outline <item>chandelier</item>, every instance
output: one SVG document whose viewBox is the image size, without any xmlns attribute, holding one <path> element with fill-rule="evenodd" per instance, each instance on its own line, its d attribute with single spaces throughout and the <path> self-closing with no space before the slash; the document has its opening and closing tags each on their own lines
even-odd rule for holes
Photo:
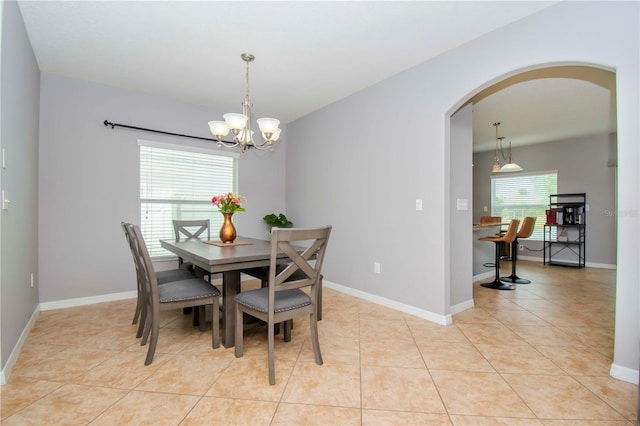
<svg viewBox="0 0 640 426">
<path fill-rule="evenodd" d="M 240 146 L 241 152 L 243 152 L 248 148 L 255 148 L 261 150 L 268 150 L 273 151 L 275 142 L 279 139 L 281 131 L 279 127 L 280 121 L 274 118 L 260 118 L 256 120 L 263 138 L 263 142 L 259 143 L 254 140 L 254 132 L 251 128 L 252 116 L 252 104 L 249 97 L 249 63 L 255 60 L 255 56 L 249 53 L 243 53 L 241 56 L 242 60 L 246 62 L 246 87 L 245 98 L 242 104 L 242 113 L 228 113 L 223 115 L 224 121 L 212 121 L 208 122 L 211 133 L 216 137 L 218 147 L 223 146 L 229 148 Z M 229 134 L 230 131 L 233 135 L 233 141 L 224 141 L 223 138 Z"/>
<path fill-rule="evenodd" d="M 494 154 L 494 163 L 492 169 L 492 173 L 507 172 L 516 172 L 524 170 L 520 166 L 513 162 L 512 161 L 511 146 L 511 142 L 509 142 L 508 153 L 509 154 L 505 155 L 504 150 L 502 144 L 504 137 L 498 137 L 498 127 L 502 123 L 498 122 L 493 123 L 496 129 L 496 142 Z M 508 163 L 501 167 L 498 155 L 499 150 L 502 158 Z"/>
</svg>

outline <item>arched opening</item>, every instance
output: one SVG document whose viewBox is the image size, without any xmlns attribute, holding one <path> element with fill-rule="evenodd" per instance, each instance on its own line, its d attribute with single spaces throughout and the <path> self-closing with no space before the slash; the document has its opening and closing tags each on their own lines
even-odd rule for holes
<svg viewBox="0 0 640 426">
<path fill-rule="evenodd" d="M 477 131 L 476 113 L 474 106 L 511 88 L 538 81 L 565 81 L 598 86 L 597 90 L 609 92 L 609 113 L 603 120 L 614 124 L 613 134 L 607 130 L 599 139 L 606 145 L 598 151 L 605 154 L 594 164 L 581 164 L 581 168 L 602 167 L 611 177 L 610 181 L 611 187 L 605 190 L 611 194 L 607 206 L 614 212 L 616 204 L 616 137 L 615 133 L 616 113 L 616 77 L 613 71 L 590 65 L 547 64 L 524 70 L 518 70 L 489 82 L 464 98 L 451 112 L 448 125 L 449 135 L 448 159 L 449 165 L 449 185 L 450 198 L 448 264 L 450 305 L 452 315 L 474 306 L 473 289 L 471 285 L 473 252 L 470 247 L 473 243 L 472 222 L 478 219 L 487 204 L 490 210 L 484 213 L 491 216 L 490 179 L 494 137 L 490 137 L 490 151 L 484 153 L 489 160 L 476 162 L 481 156 L 471 156 L 472 145 L 476 143 Z M 587 267 L 612 267 L 617 263 L 616 242 L 616 218 L 614 214 L 609 217 L 599 214 L 596 228 L 600 228 L 589 241 L 587 253 Z M 514 155 L 527 172 L 558 168 L 557 164 L 563 162 L 570 163 L 576 159 L 570 157 L 557 159 L 547 167 L 541 166 L 544 161 L 544 152 L 549 151 L 552 143 L 557 145 L 579 137 L 569 136 L 553 140 L 540 137 L 540 141 L 550 145 L 531 145 L 531 141 L 513 149 Z M 532 260 L 538 260 L 542 266 L 542 241 L 532 243 L 531 250 L 526 252 Z M 562 186 L 562 179 L 566 179 L 567 170 L 559 172 L 559 192 L 568 192 L 574 189 L 568 185 Z M 587 201 L 602 198 L 592 191 L 603 190 L 590 185 L 583 192 L 587 193 Z M 481 174 L 486 181 L 478 191 L 473 190 L 477 183 L 476 167 L 483 168 Z M 539 159 L 527 170 L 527 157 L 536 151 Z M 492 121 L 505 120 L 501 116 L 485 120 L 487 129 L 490 135 L 494 130 L 491 126 Z M 477 191 L 485 192 L 485 198 L 477 205 Z M 607 238 L 611 238 L 606 243 L 606 250 L 599 250 L 598 246 Z M 606 211 L 607 207 L 599 206 L 591 213 Z M 612 253 L 610 258 L 600 256 L 604 251 Z M 468 199 L 458 199 L 460 193 L 469 195 Z M 605 232 L 606 238 L 597 237 L 598 232 Z M 466 191 L 458 190 L 466 185 Z M 519 111 L 509 111 L 515 115 Z M 465 204 L 469 210 L 464 211 Z M 513 105 L 509 108 L 517 110 Z M 486 272 L 492 276 L 494 272 Z"/>
</svg>

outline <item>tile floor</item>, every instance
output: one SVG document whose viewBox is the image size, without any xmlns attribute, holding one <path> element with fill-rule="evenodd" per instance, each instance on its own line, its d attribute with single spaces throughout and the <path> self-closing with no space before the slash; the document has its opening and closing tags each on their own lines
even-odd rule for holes
<svg viewBox="0 0 640 426">
<path fill-rule="evenodd" d="M 534 281 L 509 292 L 485 289 L 474 283 L 475 307 L 454 316 L 454 325 L 441 326 L 412 316 L 325 289 L 323 320 L 319 324 L 324 366 L 315 365 L 306 323 L 297 320 L 291 342 L 276 341 L 276 386 L 268 386 L 265 327 L 245 333 L 245 357 L 236 360 L 231 349 L 211 350 L 211 332 L 200 333 L 181 312 L 166 312 L 153 365 L 143 366 L 146 348 L 139 345 L 131 321 L 135 301 L 128 300 L 60 310 L 41 312 L 16 364 L 8 384 L 0 388 L 2 425 L 123 425 L 127 424 L 174 425 L 228 424 L 247 425 L 627 425 L 636 424 L 637 386 L 609 377 L 613 348 L 615 271 L 589 268 L 580 270 L 519 261 L 519 275 Z"/>
</svg>

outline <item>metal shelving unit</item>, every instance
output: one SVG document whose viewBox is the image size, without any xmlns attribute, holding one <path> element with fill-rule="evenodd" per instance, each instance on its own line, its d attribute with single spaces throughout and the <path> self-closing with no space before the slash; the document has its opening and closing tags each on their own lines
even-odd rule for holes
<svg viewBox="0 0 640 426">
<path fill-rule="evenodd" d="M 585 267 L 586 233 L 586 193 L 569 193 L 567 194 L 550 194 L 549 199 L 549 208 L 547 216 L 547 222 L 544 226 L 544 241 L 543 254 L 544 264 L 576 267 L 581 268 Z"/>
</svg>

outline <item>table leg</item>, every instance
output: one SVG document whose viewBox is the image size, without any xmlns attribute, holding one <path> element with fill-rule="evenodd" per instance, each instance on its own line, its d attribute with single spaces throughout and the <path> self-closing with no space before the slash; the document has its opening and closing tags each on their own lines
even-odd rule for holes
<svg viewBox="0 0 640 426">
<path fill-rule="evenodd" d="M 234 347 L 235 343 L 235 313 L 236 305 L 233 299 L 235 295 L 239 293 L 240 289 L 240 271 L 227 271 L 223 273 L 223 287 L 222 291 L 223 301 L 223 311 L 224 339 L 223 344 L 225 348 Z"/>
</svg>

